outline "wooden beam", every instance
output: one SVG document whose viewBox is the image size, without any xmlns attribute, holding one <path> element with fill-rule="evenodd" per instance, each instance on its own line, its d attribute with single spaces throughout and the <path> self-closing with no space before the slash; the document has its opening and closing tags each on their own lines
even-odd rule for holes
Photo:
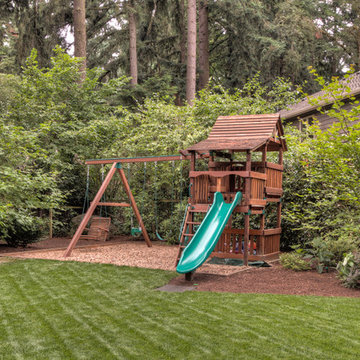
<svg viewBox="0 0 360 360">
<path fill-rule="evenodd" d="M 266 229 L 264 231 L 264 235 L 276 235 L 281 234 L 282 229 L 279 227 L 280 228 Z"/>
<path fill-rule="evenodd" d="M 267 195 L 274 196 L 281 196 L 283 193 L 283 189 L 281 188 L 277 188 L 265 186 L 265 192 Z"/>
<path fill-rule="evenodd" d="M 100 201 L 104 193 L 112 178 L 116 171 L 116 163 L 113 163 L 100 188 L 93 201 L 90 205 L 80 224 L 73 237 L 69 245 L 64 254 L 64 258 L 70 256 L 72 251 L 74 247 L 78 241 L 85 228 L 91 217 L 96 207 Z"/>
<path fill-rule="evenodd" d="M 151 241 L 149 237 L 141 216 L 134 198 L 127 180 L 124 171 L 121 167 L 121 164 L 115 164 L 116 167 L 120 176 L 125 190 L 129 198 L 131 206 L 134 212 L 137 219 L 138 223 L 142 230 L 143 235 L 146 243 L 147 243 L 148 247 L 151 247 L 152 245 Z"/>
<path fill-rule="evenodd" d="M 143 157 L 121 158 L 99 159 L 90 159 L 85 161 L 85 164 L 89 165 L 100 164 L 126 163 L 142 163 L 146 162 L 165 161 L 189 160 L 190 160 L 190 156 L 176 155 L 170 155 L 168 156 L 147 156 Z"/>
<path fill-rule="evenodd" d="M 268 179 L 266 174 L 252 171 L 215 171 L 209 170 L 211 171 L 190 171 L 189 173 L 189 177 L 192 178 L 204 175 L 207 175 L 212 177 L 219 178 L 225 177 L 230 175 L 234 175 L 239 176 L 245 178 L 252 178 L 264 180 Z"/>
<path fill-rule="evenodd" d="M 132 206 L 128 203 L 123 203 L 125 202 L 120 203 L 112 202 L 100 202 L 99 201 L 98 206 L 103 206 L 120 207 L 129 207 Z"/>
</svg>

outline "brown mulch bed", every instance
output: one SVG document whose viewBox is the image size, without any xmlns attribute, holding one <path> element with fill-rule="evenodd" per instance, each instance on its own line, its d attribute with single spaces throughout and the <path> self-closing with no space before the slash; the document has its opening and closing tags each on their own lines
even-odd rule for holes
<svg viewBox="0 0 360 360">
<path fill-rule="evenodd" d="M 196 291 L 206 291 L 244 293 L 261 293 L 328 296 L 360 297 L 360 291 L 358 290 L 344 288 L 336 277 L 336 272 L 320 274 L 314 271 L 296 272 L 282 268 L 279 264 L 273 262 L 271 267 L 265 268 L 243 267 L 207 264 L 206 263 L 196 271 L 193 281 L 189 283 L 185 280 L 183 275 L 173 279 L 169 284 L 181 286 L 195 285 Z M 160 242 L 154 242 L 153 247 L 148 248 L 144 242 L 140 239 L 129 241 L 129 237 L 119 237 L 105 243 L 93 242 L 86 240 L 80 242 L 74 250 L 71 257 L 63 258 L 63 250 L 50 250 L 56 248 L 64 248 L 69 244 L 70 238 L 59 238 L 36 243 L 25 249 L 6 248 L 0 244 L 0 255 L 11 256 L 22 258 L 36 258 L 104 263 L 175 271 L 174 267 L 178 249 L 177 246 L 170 246 Z"/>
<path fill-rule="evenodd" d="M 38 250 L 54 249 L 61 248 L 66 248 L 69 244 L 72 238 L 66 237 L 58 237 L 60 238 L 45 239 L 35 243 L 29 244 L 26 248 L 20 247 L 12 247 L 3 242 L 0 241 L 0 255 L 7 253 L 24 252 Z M 102 243 L 98 241 L 92 240 L 79 240 L 76 247 L 91 246 L 106 245 L 114 243 L 119 243 L 127 240 L 134 239 L 129 236 L 118 236 L 111 238 L 111 241 L 107 241 L 106 243 Z"/>
<path fill-rule="evenodd" d="M 226 292 L 241 293 L 266 293 L 277 294 L 300 295 L 331 296 L 356 297 L 360 297 L 360 289 L 349 289 L 342 286 L 340 282 L 336 277 L 336 271 L 320 274 L 314 271 L 297 272 L 283 268 L 279 263 L 271 263 L 272 267 L 253 268 L 233 274 L 224 278 L 218 275 L 195 274 L 192 284 L 197 284 L 195 288 L 199 291 Z M 170 284 L 184 286 L 189 286 L 189 282 L 185 281 L 184 277 L 181 276 L 171 280 Z"/>
</svg>

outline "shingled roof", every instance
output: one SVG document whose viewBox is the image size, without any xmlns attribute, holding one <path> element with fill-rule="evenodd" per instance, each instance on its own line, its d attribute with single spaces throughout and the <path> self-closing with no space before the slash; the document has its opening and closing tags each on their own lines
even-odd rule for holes
<svg viewBox="0 0 360 360">
<path fill-rule="evenodd" d="M 310 104 L 307 98 L 292 106 L 288 109 L 280 110 L 280 116 L 282 120 L 288 120 L 303 116 L 306 116 L 316 112 L 319 106 L 323 106 L 329 104 L 331 104 L 331 100 L 327 101 L 322 101 L 316 105 Z M 356 96 L 360 95 L 360 72 L 356 72 L 350 76 L 346 79 L 341 80 L 340 82 L 344 87 L 344 99 L 352 96 Z M 326 91 L 320 91 L 310 95 L 310 99 L 311 98 L 315 99 L 324 95 L 325 95 Z"/>
<path fill-rule="evenodd" d="M 230 150 L 244 151 L 247 150 L 255 151 L 267 143 L 276 148 L 282 147 L 286 150 L 285 140 L 281 138 L 283 135 L 283 129 L 281 123 L 279 114 L 263 114 L 259 115 L 247 115 L 221 116 L 217 119 L 207 139 L 193 145 L 185 150 L 190 151 Z M 275 141 L 280 139 L 280 144 Z"/>
</svg>

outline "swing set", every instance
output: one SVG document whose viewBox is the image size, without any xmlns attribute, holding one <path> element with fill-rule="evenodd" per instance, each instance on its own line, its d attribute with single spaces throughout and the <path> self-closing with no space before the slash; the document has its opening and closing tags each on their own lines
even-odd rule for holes
<svg viewBox="0 0 360 360">
<path fill-rule="evenodd" d="M 111 164 L 111 167 L 71 241 L 64 255 L 69 256 L 84 230 L 97 206 L 108 206 L 131 207 L 139 225 L 133 234 L 141 232 L 147 245 L 152 245 L 122 166 L 125 163 L 155 163 L 156 184 L 154 188 L 156 223 L 156 237 L 163 240 L 158 231 L 158 192 L 159 186 L 157 162 L 164 161 L 190 160 L 189 169 L 189 198 L 181 227 L 178 256 L 176 260 L 178 273 L 184 273 L 190 279 L 195 270 L 209 257 L 214 256 L 221 258 L 243 259 L 245 266 L 249 260 L 262 261 L 278 258 L 280 248 L 282 194 L 283 152 L 287 150 L 284 134 L 279 114 L 220 116 L 216 121 L 208 138 L 181 151 L 179 155 L 89 160 L 85 164 Z M 103 198 L 104 193 L 115 173 L 119 174 L 130 203 L 106 202 Z M 266 216 L 273 214 L 273 222 L 266 221 Z M 146 168 L 144 164 L 144 180 L 146 177 Z M 241 222 L 236 221 L 235 217 L 241 217 Z M 142 191 L 145 193 L 145 180 Z M 269 152 L 274 155 L 268 157 Z"/>
<path fill-rule="evenodd" d="M 92 202 L 89 201 L 89 167 L 87 171 L 87 181 L 85 197 L 83 209 L 84 216 L 68 247 L 65 252 L 64 256 L 70 256 L 72 251 L 79 239 L 94 238 L 95 231 L 90 232 L 92 228 L 100 228 L 97 234 L 101 234 L 101 241 L 108 237 L 108 229 L 104 228 L 104 221 L 110 226 L 111 218 L 92 217 L 97 207 L 132 207 L 131 222 L 131 236 L 138 236 L 142 234 L 147 245 L 151 248 L 152 244 L 143 222 L 142 217 L 144 206 L 144 195 L 146 191 L 147 163 L 154 162 L 155 183 L 154 188 L 155 220 L 155 233 L 158 240 L 166 241 L 159 233 L 159 198 L 158 193 L 159 189 L 158 166 L 158 162 L 172 161 L 173 186 L 172 193 L 172 202 L 175 201 L 174 197 L 175 193 L 174 189 L 175 161 L 190 160 L 190 157 L 182 155 L 172 155 L 168 156 L 154 156 L 125 158 L 86 160 L 86 165 L 102 165 L 102 184 L 99 189 Z M 143 192 L 139 210 L 129 184 L 131 177 L 131 163 L 144 163 L 142 191 Z M 105 192 L 113 177 L 117 172 L 120 176 L 121 182 L 127 195 L 129 202 L 107 202 L 104 197 Z M 103 169 L 105 164 L 112 164 L 110 169 L 105 178 Z M 127 177 L 125 174 L 123 164 L 127 164 Z M 134 226 L 134 214 L 138 223 L 138 227 Z M 101 225 L 98 226 L 97 222 L 101 222 L 100 219 L 104 219 Z M 91 221 L 90 228 L 86 228 L 87 224 Z M 83 235 L 83 231 L 88 231 L 88 235 Z M 95 219 L 95 225 L 92 224 Z M 86 206 L 88 211 L 85 212 Z"/>
</svg>

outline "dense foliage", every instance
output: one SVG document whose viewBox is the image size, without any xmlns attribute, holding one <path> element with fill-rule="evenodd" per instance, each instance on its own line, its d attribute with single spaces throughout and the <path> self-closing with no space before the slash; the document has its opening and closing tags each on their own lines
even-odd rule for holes
<svg viewBox="0 0 360 360">
<path fill-rule="evenodd" d="M 321 113 L 325 113 L 337 120 L 332 126 L 325 131 L 321 131 L 316 119 L 313 125 L 307 124 L 306 131 L 301 133 L 294 129 L 288 129 L 287 139 L 289 151 L 286 155 L 285 166 L 283 236 L 283 246 L 288 246 L 292 244 L 301 244 L 317 262 L 318 270 L 329 265 L 335 266 L 345 253 L 356 249 L 360 244 L 360 190 L 358 184 L 360 173 L 360 125 L 357 121 L 360 113 L 360 105 L 354 97 L 349 99 L 352 106 L 344 107 L 344 97 L 351 90 L 336 78 L 327 85 L 324 79 L 312 70 L 317 80 L 324 89 L 323 95 L 318 98 L 308 100 L 315 105 L 319 105 Z M 334 102 L 330 109 L 321 105 Z"/>
<path fill-rule="evenodd" d="M 108 105 L 106 99 L 109 94 L 115 94 L 122 83 L 122 78 L 99 87 L 98 74 L 94 71 L 89 71 L 87 79 L 80 87 L 78 83 L 79 75 L 78 69 L 79 61 L 70 57 L 60 49 L 56 49 L 51 68 L 39 68 L 35 50 L 30 57 L 21 79 L 2 77 L 4 88 L 0 107 L 5 110 L 0 115 L 1 158 L 0 227 L 1 237 L 16 244 L 21 242 L 18 238 L 28 241 L 38 237 L 42 226 L 41 215 L 51 208 L 61 208 L 61 203 L 76 203 L 78 194 L 72 184 L 83 182 L 78 180 L 79 172 L 83 171 L 81 159 L 83 155 L 96 156 L 103 143 L 107 141 L 106 137 L 97 136 L 98 142 L 84 150 L 84 141 L 76 141 L 73 136 L 79 129 L 87 127 L 90 123 L 94 126 L 105 119 L 111 118 L 113 110 Z M 16 233 L 18 229 L 21 233 L 18 237 Z M 110 130 L 106 136 L 112 136 Z"/>
<path fill-rule="evenodd" d="M 173 98 L 156 96 L 147 99 L 135 109 L 112 105 L 127 91 L 126 78 L 119 78 L 103 84 L 98 81 L 100 74 L 97 70 L 88 71 L 85 81 L 79 86 L 79 60 L 72 58 L 57 47 L 49 68 L 40 68 L 37 62 L 37 55 L 35 50 L 28 59 L 22 77 L 7 87 L 0 105 L 6 110 L 1 117 L 2 136 L 12 141 L 2 141 L 3 170 L 4 178 L 1 202 L 3 218 L 1 226 L 4 238 L 14 222 L 20 229 L 22 223 L 39 233 L 41 215 L 45 216 L 50 208 L 60 210 L 67 206 L 82 206 L 86 179 L 86 170 L 83 165 L 86 158 L 145 156 L 171 154 L 207 137 L 208 132 L 219 115 L 273 112 L 283 107 L 297 96 L 286 81 L 278 79 L 271 88 L 263 87 L 257 75 L 241 89 L 232 93 L 220 87 L 213 87 L 201 92 L 193 107 L 174 105 Z M 138 201 L 147 226 L 154 235 L 157 226 L 172 241 L 176 241 L 184 207 L 176 204 L 187 197 L 187 163 L 172 164 L 166 163 L 148 164 L 144 175 L 144 165 L 133 165 L 125 169 L 130 178 L 131 187 Z M 131 212 L 106 209 L 111 212 L 120 232 L 129 232 L 131 223 Z M 92 167 L 90 173 L 89 185 L 90 199 L 98 188 L 105 168 Z M 126 199 L 126 195 L 121 189 L 120 180 L 115 178 L 105 196 L 114 199 Z M 58 212 L 58 232 L 70 221 Z M 20 215 L 13 220 L 11 213 Z M 5 217 L 5 207 L 12 210 L 7 212 Z M 169 206 L 170 199 L 173 205 Z"/>
</svg>

